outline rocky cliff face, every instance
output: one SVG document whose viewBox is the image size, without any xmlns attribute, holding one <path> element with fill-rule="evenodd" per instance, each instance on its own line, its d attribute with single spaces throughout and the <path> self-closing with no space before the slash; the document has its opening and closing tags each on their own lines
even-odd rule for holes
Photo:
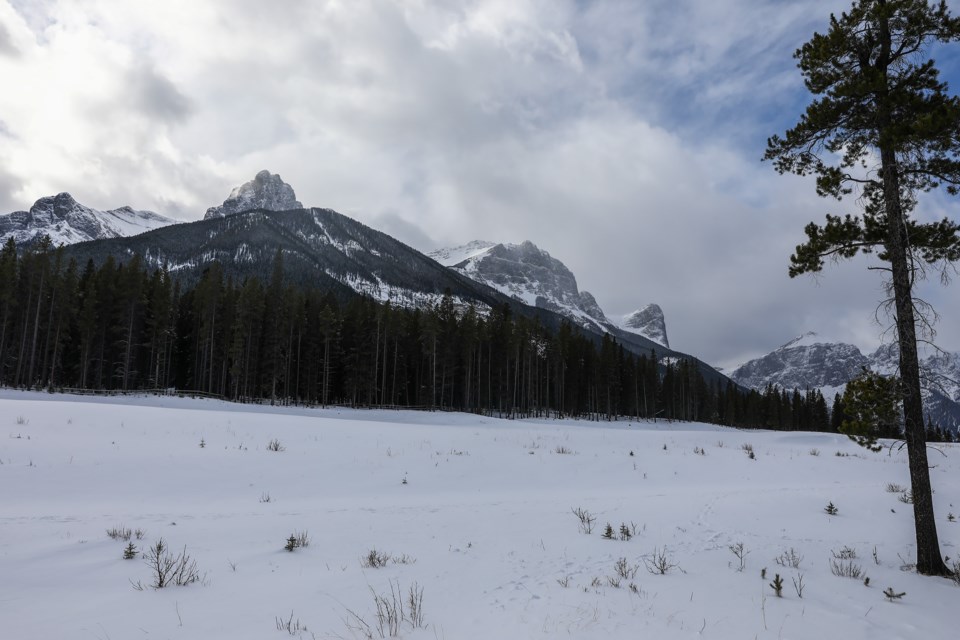
<svg viewBox="0 0 960 640">
<path fill-rule="evenodd" d="M 510 244 L 475 241 L 466 245 L 431 252 L 428 256 L 476 281 L 492 287 L 529 305 L 557 312 L 581 326 L 602 331 L 608 320 L 592 295 L 579 289 L 574 274 L 561 262 L 529 241 L 518 244 Z"/>
<path fill-rule="evenodd" d="M 135 210 L 128 206 L 106 211 L 96 210 L 78 203 L 70 194 L 65 192 L 54 196 L 45 197 L 36 201 L 29 211 L 19 211 L 0 217 L 0 244 L 12 237 L 19 247 L 30 245 L 44 235 L 48 236 L 54 246 L 71 244 L 92 240 L 131 236 L 147 231 L 178 222 L 149 211 Z"/>
<path fill-rule="evenodd" d="M 664 346 L 669 348 L 669 344 L 663 311 L 659 305 L 652 303 L 620 318 L 618 324 L 622 329 L 642 335 Z"/>
<path fill-rule="evenodd" d="M 302 209 L 303 205 L 297 200 L 293 188 L 282 180 L 278 174 L 272 174 L 266 170 L 258 172 L 254 179 L 233 189 L 228 197 L 221 205 L 209 208 L 205 214 L 204 219 L 220 218 L 246 211 L 257 209 L 272 211 L 282 211 Z"/>
<path fill-rule="evenodd" d="M 780 347 L 771 353 L 743 364 L 730 374 L 731 379 L 744 386 L 760 390 L 771 384 L 786 389 L 820 389 L 829 404 L 837 393 L 842 393 L 847 383 L 865 367 L 886 375 L 896 374 L 898 369 L 898 350 L 896 344 L 884 344 L 870 355 L 865 355 L 854 345 L 825 341 L 814 333 L 807 333 Z M 960 415 L 960 354 L 934 351 L 920 355 L 923 375 L 925 413 L 943 426 L 956 430 Z"/>
<path fill-rule="evenodd" d="M 594 331 L 607 332 L 625 331 L 645 337 L 669 349 L 663 312 L 658 305 L 651 304 L 621 319 L 610 320 L 591 293 L 579 290 L 576 278 L 566 265 L 529 241 L 517 245 L 476 240 L 461 246 L 441 249 L 428 254 L 433 259 L 477 281 L 492 287 L 527 304 L 556 312 L 580 326 Z"/>
</svg>

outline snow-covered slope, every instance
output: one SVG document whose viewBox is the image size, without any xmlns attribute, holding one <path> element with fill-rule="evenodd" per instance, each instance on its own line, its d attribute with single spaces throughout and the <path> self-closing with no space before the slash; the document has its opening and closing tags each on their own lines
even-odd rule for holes
<svg viewBox="0 0 960 640">
<path fill-rule="evenodd" d="M 6 242 L 11 236 L 18 245 L 29 245 L 45 234 L 49 236 L 54 246 L 67 245 L 90 240 L 132 236 L 154 229 L 174 224 L 178 222 L 149 211 L 135 210 L 128 206 L 106 211 L 96 210 L 78 203 L 70 194 L 65 192 L 57 195 L 41 198 L 27 211 L 19 211 L 0 217 L 0 242 Z"/>
<path fill-rule="evenodd" d="M 500 420 L 471 414 L 259 406 L 184 398 L 86 397 L 0 390 L 0 487 L 0 597 L 4 639 L 287 640 L 379 638 L 375 595 L 402 601 L 406 620 L 398 621 L 396 637 L 408 640 L 711 640 L 744 639 L 944 640 L 955 636 L 958 588 L 949 580 L 921 576 L 903 565 L 916 557 L 912 510 L 884 487 L 910 484 L 905 449 L 871 453 L 838 434 L 737 430 L 692 423 L 601 423 L 570 420 Z M 960 525 L 947 517 L 960 514 L 960 445 L 944 445 L 930 472 L 942 551 L 954 560 Z M 153 590 L 151 569 L 143 557 L 123 558 L 127 528 L 137 551 L 147 552 L 162 539 L 172 554 L 187 553 L 195 562 L 201 582 Z M 870 583 L 832 574 L 829 561 L 847 546 L 857 554 L 850 564 L 869 575 Z M 422 592 L 422 629 L 409 623 L 409 588 Z M 311 544 L 286 552 L 286 539 L 301 531 Z M 394 559 L 377 568 L 364 561 L 372 550 Z M 622 524 L 631 538 L 607 540 L 600 536 L 609 522 L 617 539 Z M 785 582 L 781 598 L 768 586 L 777 573 Z M 594 519 L 588 534 L 572 510 Z M 906 596 L 889 603 L 882 592 L 889 587 Z M 665 574 L 649 568 L 657 555 L 665 559 Z M 743 543 L 743 569 L 729 547 Z M 834 517 L 823 512 L 829 501 L 840 510 Z"/>
<path fill-rule="evenodd" d="M 594 331 L 607 332 L 619 329 L 641 336 L 669 348 L 663 314 L 659 306 L 652 304 L 614 321 L 607 317 L 591 293 L 579 290 L 575 276 L 563 263 L 529 241 L 518 244 L 497 243 L 478 240 L 461 246 L 441 249 L 428 254 L 431 258 L 477 281 L 492 287 L 527 304 L 559 313 L 578 325 Z"/>
<path fill-rule="evenodd" d="M 228 197 L 221 205 L 209 208 L 203 219 L 220 218 L 245 211 L 256 209 L 271 211 L 284 211 L 298 209 L 302 209 L 303 205 L 297 200 L 293 188 L 282 180 L 278 174 L 271 174 L 267 169 L 258 173 L 253 180 L 247 182 L 233 189 Z"/>
<path fill-rule="evenodd" d="M 620 328 L 643 336 L 669 348 L 669 344 L 663 311 L 659 305 L 652 303 L 640 309 L 619 318 L 617 324 Z"/>
<path fill-rule="evenodd" d="M 855 345 L 826 341 L 812 331 L 792 340 L 769 354 L 741 365 L 729 375 L 733 380 L 744 386 L 760 390 L 771 384 L 786 389 L 819 389 L 829 403 L 837 393 L 842 393 L 847 383 L 865 367 L 889 376 L 898 372 L 898 349 L 894 343 L 884 344 L 871 354 L 865 356 Z M 925 407 L 929 415 L 946 427 L 955 428 L 960 417 L 960 354 L 933 350 L 921 353 L 925 402 Z"/>
</svg>

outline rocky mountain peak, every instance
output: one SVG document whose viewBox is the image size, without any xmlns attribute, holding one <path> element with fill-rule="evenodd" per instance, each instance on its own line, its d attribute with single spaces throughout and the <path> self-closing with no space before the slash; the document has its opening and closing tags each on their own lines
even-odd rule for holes
<svg viewBox="0 0 960 640">
<path fill-rule="evenodd" d="M 557 312 L 582 326 L 600 330 L 608 321 L 593 296 L 587 292 L 579 290 L 575 276 L 563 263 L 529 241 L 524 241 L 519 244 L 497 243 L 485 241 L 474 241 L 461 246 L 437 250 L 429 254 L 431 258 L 462 273 L 470 278 L 494 288 L 527 304 Z"/>
<path fill-rule="evenodd" d="M 177 222 L 149 211 L 139 211 L 127 206 L 105 211 L 93 209 L 77 202 L 70 193 L 62 192 L 55 195 L 39 198 L 28 211 L 17 211 L 0 217 L 0 244 L 11 238 L 19 245 L 29 245 L 42 236 L 47 235 L 55 246 L 99 239 L 129 236 Z"/>
<path fill-rule="evenodd" d="M 623 317 L 619 324 L 621 328 L 644 336 L 668 348 L 669 344 L 663 311 L 660 306 L 653 302 Z"/>
<path fill-rule="evenodd" d="M 263 170 L 256 174 L 255 178 L 233 189 L 228 197 L 221 205 L 209 208 L 203 219 L 219 218 L 254 209 L 263 209 L 271 211 L 282 211 L 298 209 L 302 209 L 303 205 L 297 200 L 293 188 L 282 180 L 278 174 L 272 174 L 267 170 Z"/>
</svg>

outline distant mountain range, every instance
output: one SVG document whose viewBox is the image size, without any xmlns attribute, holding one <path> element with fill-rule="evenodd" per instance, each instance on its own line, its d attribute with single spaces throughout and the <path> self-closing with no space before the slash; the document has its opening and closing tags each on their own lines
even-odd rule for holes
<svg viewBox="0 0 960 640">
<path fill-rule="evenodd" d="M 19 245 L 28 245 L 46 233 L 56 245 L 64 245 L 65 257 L 100 263 L 110 255 L 119 260 L 137 253 L 152 267 L 164 267 L 186 283 L 196 281 L 211 263 L 218 262 L 226 276 L 239 280 L 253 276 L 266 280 L 278 255 L 282 256 L 285 277 L 290 281 L 330 290 L 342 298 L 360 294 L 400 306 L 419 307 L 435 304 L 448 291 L 459 305 L 474 305 L 481 311 L 503 305 L 554 328 L 567 319 L 598 340 L 605 334 L 613 335 L 629 351 L 665 359 L 688 358 L 696 362 L 707 380 L 726 384 L 727 378 L 694 357 L 670 349 L 662 309 L 653 303 L 621 318 L 608 318 L 590 293 L 579 291 L 574 274 L 562 263 L 528 241 L 518 245 L 478 242 L 425 255 L 389 236 L 330 209 L 303 208 L 292 187 L 270 171 L 260 171 L 254 179 L 234 189 L 222 204 L 208 209 L 203 220 L 182 224 L 151 212 L 125 208 L 103 212 L 76 203 L 68 193 L 39 200 L 30 211 L 0 216 L 0 238 L 13 237 Z"/>
<path fill-rule="evenodd" d="M 650 304 L 626 316 L 612 320 L 607 317 L 591 293 L 579 290 L 575 276 L 563 263 L 529 241 L 517 245 L 484 241 L 474 241 L 461 246 L 437 250 L 428 255 L 442 264 L 478 282 L 489 286 L 530 306 L 550 310 L 591 331 L 616 334 L 628 333 L 643 337 L 669 349 L 663 312 L 657 304 Z"/>
<path fill-rule="evenodd" d="M 898 369 L 898 350 L 896 344 L 885 344 L 871 354 L 865 355 L 854 345 L 823 340 L 816 333 L 810 332 L 788 342 L 767 355 L 747 362 L 729 374 L 732 379 L 743 386 L 760 390 L 771 384 L 784 389 L 819 389 L 830 404 L 837 393 L 843 393 L 847 383 L 864 368 L 888 375 L 895 374 Z M 945 352 L 923 353 L 921 360 L 923 376 L 925 414 L 941 426 L 957 432 L 960 423 L 960 354 Z"/>
<path fill-rule="evenodd" d="M 49 237 L 53 245 L 68 245 L 91 240 L 129 236 L 176 223 L 176 221 L 150 211 L 135 210 L 128 206 L 106 211 L 96 210 L 78 203 L 69 193 L 61 193 L 54 196 L 45 197 L 36 201 L 29 211 L 19 211 L 0 217 L 0 245 L 11 238 L 20 246 L 28 246 L 44 235 Z"/>
</svg>

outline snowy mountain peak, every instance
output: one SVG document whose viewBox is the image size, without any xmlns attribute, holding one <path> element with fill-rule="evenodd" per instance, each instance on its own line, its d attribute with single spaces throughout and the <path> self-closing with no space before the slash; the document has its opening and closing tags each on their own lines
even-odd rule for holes
<svg viewBox="0 0 960 640">
<path fill-rule="evenodd" d="M 458 271 L 474 280 L 492 287 L 529 305 L 554 311 L 568 318 L 579 325 L 602 331 L 608 320 L 592 295 L 578 288 L 575 276 L 563 263 L 528 240 L 519 244 L 497 243 L 478 240 L 456 247 L 437 250 L 429 254 L 431 258 Z"/>
<path fill-rule="evenodd" d="M 233 189 L 227 199 L 219 206 L 209 208 L 203 219 L 220 218 L 252 209 L 263 209 L 271 211 L 282 211 L 298 209 L 302 209 L 303 205 L 297 200 L 293 188 L 282 180 L 278 174 L 273 174 L 266 170 L 261 170 L 253 179 Z"/>
<path fill-rule="evenodd" d="M 429 253 L 428 256 L 443 265 L 449 267 L 454 267 L 468 260 L 481 256 L 497 245 L 497 243 L 480 240 L 476 240 L 463 245 L 455 247 L 439 249 Z"/>
<path fill-rule="evenodd" d="M 811 346 L 818 344 L 830 344 L 831 342 L 822 338 L 815 332 L 809 331 L 780 346 L 777 350 L 783 350 L 793 348 Z"/>
<path fill-rule="evenodd" d="M 622 317 L 618 324 L 624 330 L 639 334 L 664 346 L 670 348 L 666 330 L 664 314 L 660 306 L 651 302 L 644 307 Z"/>
<path fill-rule="evenodd" d="M 28 211 L 19 211 L 0 217 L 0 243 L 6 242 L 8 238 L 13 238 L 18 245 L 29 245 L 43 235 L 49 236 L 54 246 L 99 239 L 136 235 L 152 229 L 174 224 L 176 221 L 149 211 L 136 210 L 128 206 L 106 211 L 100 211 L 80 204 L 66 191 L 53 196 L 39 198 Z"/>
</svg>

